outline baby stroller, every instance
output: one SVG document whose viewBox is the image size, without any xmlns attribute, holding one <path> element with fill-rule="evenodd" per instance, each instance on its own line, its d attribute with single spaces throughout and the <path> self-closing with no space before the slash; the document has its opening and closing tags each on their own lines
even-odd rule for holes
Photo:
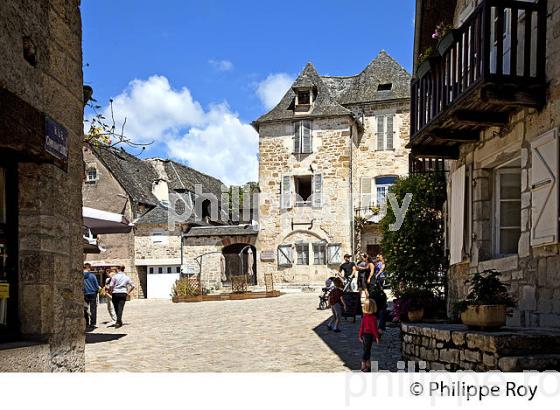
<svg viewBox="0 0 560 410">
<path fill-rule="evenodd" d="M 326 280 L 325 284 L 325 287 L 321 288 L 323 293 L 319 296 L 319 305 L 317 309 L 320 310 L 324 310 L 328 308 L 328 298 L 331 291 L 334 287 L 333 281 L 335 277 L 330 277 Z"/>
</svg>

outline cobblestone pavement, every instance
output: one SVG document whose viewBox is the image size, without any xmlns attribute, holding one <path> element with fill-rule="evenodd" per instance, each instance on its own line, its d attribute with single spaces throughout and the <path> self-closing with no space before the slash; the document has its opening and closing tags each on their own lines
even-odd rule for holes
<svg viewBox="0 0 560 410">
<path fill-rule="evenodd" d="M 317 311 L 318 293 L 285 294 L 278 298 L 252 300 L 174 304 L 170 301 L 154 300 L 140 300 L 127 303 L 124 312 L 124 325 L 121 329 L 108 328 L 102 323 L 108 316 L 105 305 L 98 306 L 99 328 L 86 336 L 86 370 L 92 372 L 130 371 L 135 372 L 335 372 L 359 369 L 361 345 L 357 339 L 359 319 L 353 324 L 351 320 L 343 321 L 341 334 L 326 330 L 325 322 L 330 315 L 330 311 Z M 397 362 L 400 358 L 400 337 L 398 328 L 390 327 L 383 337 L 380 345 L 374 347 L 372 359 L 378 360 L 380 369 L 395 370 Z"/>
</svg>

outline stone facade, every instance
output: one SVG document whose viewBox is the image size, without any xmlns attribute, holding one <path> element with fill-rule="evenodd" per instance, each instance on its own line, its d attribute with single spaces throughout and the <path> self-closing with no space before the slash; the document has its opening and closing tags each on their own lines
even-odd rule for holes
<svg viewBox="0 0 560 410">
<path fill-rule="evenodd" d="M 560 370 L 560 331 L 525 331 L 518 329 L 504 329 L 498 332 L 469 331 L 464 325 L 446 325 L 401 324 L 402 353 L 405 361 L 426 362 L 426 369 L 452 371 L 463 370 L 486 371 L 498 370 L 508 372 L 556 370 Z"/>
<path fill-rule="evenodd" d="M 464 245 L 463 261 L 451 267 L 449 274 L 449 298 L 450 304 L 466 296 L 468 290 L 464 282 L 472 272 L 493 269 L 501 271 L 505 280 L 511 285 L 511 292 L 519 303 L 512 316 L 508 320 L 508 325 L 539 327 L 560 327 L 560 247 L 558 243 L 558 235 L 550 242 L 536 244 L 531 241 L 531 233 L 536 223 L 534 210 L 540 205 L 535 203 L 531 178 L 536 159 L 536 150 L 531 146 L 546 132 L 557 132 L 560 125 L 560 5 L 555 1 L 548 1 L 546 61 L 546 74 L 549 85 L 546 105 L 541 110 L 525 109 L 512 116 L 508 125 L 502 129 L 492 128 L 482 133 L 479 143 L 462 145 L 459 160 L 450 162 L 451 173 L 465 164 L 471 171 L 467 184 L 472 191 L 471 216 L 466 222 L 471 228 L 471 236 Z M 509 161 L 516 165 L 521 179 L 521 232 L 515 254 L 497 257 L 495 227 L 496 169 Z M 548 224 L 557 226 L 557 201 L 545 205 L 554 207 L 556 218 L 552 217 Z M 552 149 L 558 150 L 557 143 Z M 458 8 L 456 15 L 462 14 Z M 454 189 L 450 183 L 450 193 Z M 557 172 L 552 178 L 559 177 Z M 452 212 L 448 219 L 453 218 Z"/>
<path fill-rule="evenodd" d="M 380 80 L 369 77 L 374 71 L 388 83 L 404 82 L 408 91 L 408 74 L 383 52 L 357 77 L 319 77 L 309 64 L 294 84 L 293 91 L 313 83 L 317 93 L 315 105 L 307 116 L 298 112 L 289 115 L 290 110 L 295 111 L 291 89 L 278 106 L 255 122 L 259 135 L 259 231 L 257 244 L 260 281 L 265 273 L 273 273 L 276 283 L 284 282 L 301 284 L 320 283 L 337 271 L 344 254 L 356 252 L 354 225 L 355 214 L 371 218 L 371 208 L 376 202 L 375 179 L 381 177 L 395 177 L 406 175 L 408 171 L 408 152 L 405 148 L 409 138 L 409 98 L 406 91 L 391 99 L 378 100 L 376 96 L 361 98 L 352 84 L 353 79 L 362 78 L 361 86 L 376 90 Z M 321 183 L 321 197 L 320 202 L 297 206 L 297 186 L 302 177 L 311 178 L 314 191 L 318 175 Z M 294 153 L 295 124 L 302 119 L 310 121 L 311 151 L 302 154 Z M 392 145 L 378 150 L 378 117 L 390 118 L 393 130 Z M 365 252 L 368 245 L 378 245 L 380 238 L 374 223 L 362 232 L 362 247 Z M 297 263 L 297 243 L 308 244 L 308 263 Z M 280 249 L 291 249 L 293 261 L 287 264 L 279 262 Z M 315 246 L 321 243 L 326 245 L 326 256 L 324 261 L 315 259 Z M 283 183 L 290 183 L 288 207 L 282 205 Z M 362 192 L 363 180 L 371 193 Z M 326 111 L 331 113 L 338 110 L 339 115 L 322 115 Z M 338 255 L 330 259 L 331 252 Z M 385 69 L 388 64 L 394 71 Z M 398 75 L 406 78 L 397 79 Z"/>
<path fill-rule="evenodd" d="M 12 167 L 17 196 L 15 203 L 17 226 L 17 255 L 12 259 L 19 262 L 8 268 L 16 275 L 9 280 L 11 288 L 8 304 L 8 325 L 17 339 L 37 341 L 39 345 L 0 345 L 0 371 L 84 371 L 84 332 L 82 278 L 82 247 L 81 186 L 83 174 L 81 149 L 83 129 L 83 103 L 80 0 L 58 1 L 37 0 L 33 1 L 1 1 L 0 6 L 0 53 L 4 61 L 0 66 L 0 159 L 2 167 Z M 65 129 L 67 133 L 67 159 L 39 151 L 45 146 L 45 116 L 57 123 L 58 130 Z M 8 246 L 13 249 L 15 244 L 8 242 Z"/>
</svg>

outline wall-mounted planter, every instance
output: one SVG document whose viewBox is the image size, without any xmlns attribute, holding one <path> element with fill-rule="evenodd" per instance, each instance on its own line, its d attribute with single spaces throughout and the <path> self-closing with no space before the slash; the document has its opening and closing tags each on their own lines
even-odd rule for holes
<svg viewBox="0 0 560 410">
<path fill-rule="evenodd" d="M 440 55 L 443 56 L 459 39 L 461 35 L 460 30 L 456 29 L 451 29 L 438 43 L 437 48 Z"/>
<path fill-rule="evenodd" d="M 430 72 L 439 58 L 437 57 L 429 57 L 426 59 L 418 65 L 416 72 L 416 77 L 420 79 Z"/>
</svg>

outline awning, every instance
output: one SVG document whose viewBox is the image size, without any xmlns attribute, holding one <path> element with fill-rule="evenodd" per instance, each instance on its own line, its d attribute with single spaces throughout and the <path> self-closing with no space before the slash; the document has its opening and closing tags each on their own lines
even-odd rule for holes
<svg viewBox="0 0 560 410">
<path fill-rule="evenodd" d="M 123 215 L 87 207 L 83 207 L 83 222 L 85 226 L 89 228 L 93 235 L 104 234 L 129 233 L 132 229 L 133 226 Z"/>
<path fill-rule="evenodd" d="M 101 250 L 97 243 L 91 243 L 91 242 L 84 238 L 83 243 L 83 253 L 88 254 L 97 254 L 101 253 Z"/>
</svg>

